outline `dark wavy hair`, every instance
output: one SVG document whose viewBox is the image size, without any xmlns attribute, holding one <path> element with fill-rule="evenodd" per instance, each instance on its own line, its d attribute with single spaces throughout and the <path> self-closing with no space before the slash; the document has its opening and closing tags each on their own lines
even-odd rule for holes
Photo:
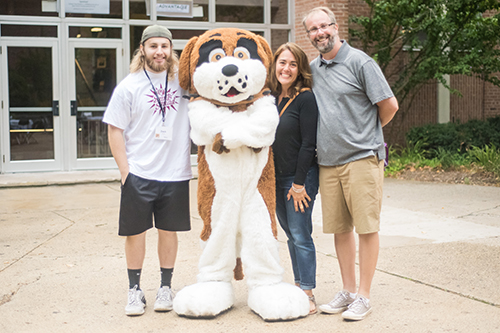
<svg viewBox="0 0 500 333">
<path fill-rule="evenodd" d="M 287 50 L 291 52 L 297 63 L 298 73 L 296 81 L 292 85 L 289 92 L 290 96 L 293 96 L 304 88 L 312 88 L 313 82 L 310 65 L 307 56 L 300 46 L 292 42 L 288 42 L 281 45 L 275 53 L 271 64 L 268 71 L 268 82 L 267 84 L 273 96 L 279 96 L 282 91 L 282 87 L 276 76 L 276 66 L 278 58 L 283 51 Z"/>
</svg>

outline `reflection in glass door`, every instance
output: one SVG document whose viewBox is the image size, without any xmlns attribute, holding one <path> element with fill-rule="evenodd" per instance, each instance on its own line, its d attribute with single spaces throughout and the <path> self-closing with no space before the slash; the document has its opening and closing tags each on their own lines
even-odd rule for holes
<svg viewBox="0 0 500 333">
<path fill-rule="evenodd" d="M 54 137 L 54 128 L 53 115 L 57 115 L 58 109 L 57 101 L 53 103 L 53 88 L 52 47 L 21 47 L 7 46 L 8 76 L 10 155 L 10 161 L 41 160 L 51 160 L 55 158 Z"/>
<path fill-rule="evenodd" d="M 102 122 L 103 115 L 116 83 L 116 49 L 94 48 L 74 48 L 74 55 L 76 100 L 71 102 L 71 109 L 72 115 L 76 115 L 77 125 L 77 158 L 89 158 L 112 157 L 108 142 L 107 129 L 107 125 Z"/>
</svg>

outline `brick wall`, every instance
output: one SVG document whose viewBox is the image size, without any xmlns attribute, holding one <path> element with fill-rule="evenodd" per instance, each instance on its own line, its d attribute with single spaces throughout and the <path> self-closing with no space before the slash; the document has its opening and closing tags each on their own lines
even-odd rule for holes
<svg viewBox="0 0 500 333">
<path fill-rule="evenodd" d="M 424 85 L 414 96 L 408 97 L 404 103 L 400 103 L 400 108 L 396 115 L 390 123 L 384 127 L 384 140 L 390 145 L 403 145 L 405 141 L 405 134 L 410 128 L 437 122 L 437 84 L 435 80 Z"/>
<path fill-rule="evenodd" d="M 455 94 L 450 94 L 450 121 L 464 123 L 472 119 L 484 119 L 484 102 L 485 82 L 482 80 L 475 77 L 470 77 L 462 75 L 454 75 L 450 77 L 450 86 L 454 89 L 460 91 L 462 96 Z"/>
<path fill-rule="evenodd" d="M 484 117 L 487 118 L 496 116 L 500 116 L 500 88 L 493 85 L 493 84 L 487 82 L 485 83 L 484 102 Z M 495 75 L 500 79 L 500 74 Z"/>
</svg>

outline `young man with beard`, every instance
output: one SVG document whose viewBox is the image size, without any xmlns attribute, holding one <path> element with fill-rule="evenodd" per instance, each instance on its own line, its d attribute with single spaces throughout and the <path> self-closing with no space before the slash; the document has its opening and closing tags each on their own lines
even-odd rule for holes
<svg viewBox="0 0 500 333">
<path fill-rule="evenodd" d="M 343 290 L 339 291 L 331 302 L 320 306 L 320 310 L 325 313 L 342 313 L 342 318 L 350 320 L 362 320 L 371 311 L 370 298 L 371 283 L 375 272 L 379 250 L 379 232 L 385 152 L 382 128 L 392 119 L 398 109 L 398 104 L 381 70 L 375 61 L 363 52 L 348 45 L 346 41 L 339 38 L 339 29 L 332 11 L 325 7 L 318 7 L 307 13 L 303 21 L 304 26 L 313 45 L 321 54 L 310 63 L 314 81 L 313 90 L 317 100 L 319 111 L 317 146 L 318 162 L 320 166 L 319 177 L 323 219 L 323 232 L 334 234 L 334 241 L 343 283 Z M 354 228 L 359 237 L 359 260 L 360 282 L 357 289 L 355 268 L 356 246 Z"/>
<path fill-rule="evenodd" d="M 178 248 L 177 231 L 190 231 L 189 196 L 189 182 L 191 178 L 189 124 L 187 112 L 187 100 L 182 98 L 185 93 L 179 86 L 177 73 L 178 67 L 178 59 L 172 48 L 172 36 L 170 31 L 162 26 L 154 25 L 146 28 L 143 32 L 139 47 L 131 62 L 130 73 L 115 89 L 106 110 L 103 121 L 108 124 L 109 144 L 121 175 L 121 199 L 119 221 L 119 235 L 126 236 L 125 249 L 129 280 L 128 303 L 125 309 L 127 315 L 143 315 L 146 304 L 145 296 L 140 287 L 140 279 L 146 246 L 146 231 L 154 226 L 158 229 L 158 254 L 161 272 L 161 284 L 157 293 L 154 311 L 168 311 L 172 309 L 173 293 L 171 289 L 171 280 Z"/>
</svg>

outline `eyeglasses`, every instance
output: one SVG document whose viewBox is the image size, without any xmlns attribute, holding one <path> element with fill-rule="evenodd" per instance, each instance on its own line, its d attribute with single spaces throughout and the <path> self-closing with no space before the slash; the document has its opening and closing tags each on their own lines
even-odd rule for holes
<svg viewBox="0 0 500 333">
<path fill-rule="evenodd" d="M 328 24 L 326 23 L 321 24 L 319 27 L 314 27 L 309 30 L 306 30 L 307 33 L 311 35 L 315 35 L 320 30 L 325 31 L 330 26 L 334 25 L 335 23 L 334 24 L 333 22 Z"/>
</svg>

